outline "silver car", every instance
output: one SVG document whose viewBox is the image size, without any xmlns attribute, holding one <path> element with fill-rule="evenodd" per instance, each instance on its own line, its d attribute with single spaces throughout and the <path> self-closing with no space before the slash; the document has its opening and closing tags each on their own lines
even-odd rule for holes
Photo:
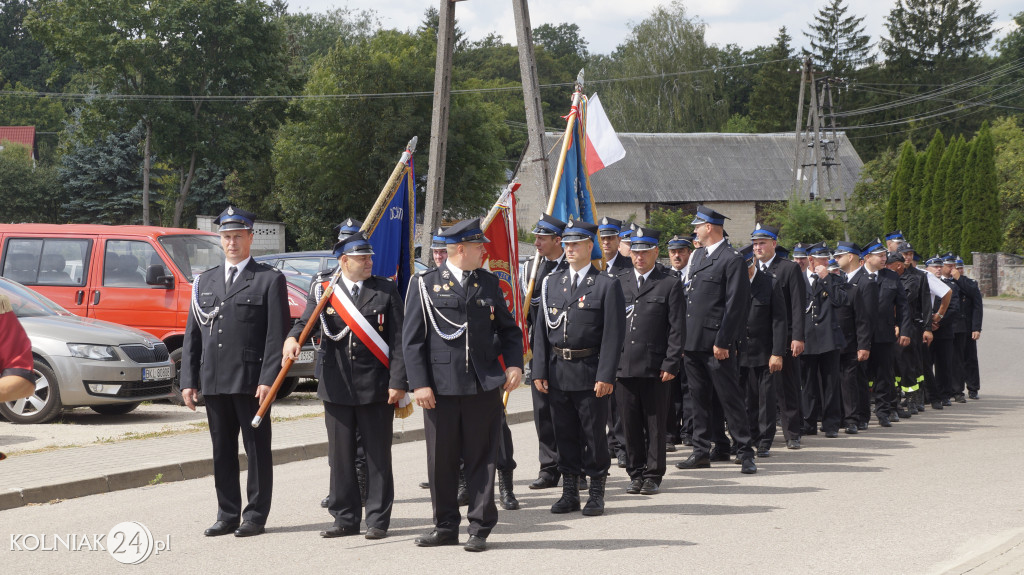
<svg viewBox="0 0 1024 575">
<path fill-rule="evenodd" d="M 0 404 L 0 415 L 14 423 L 42 423 L 57 417 L 64 408 L 87 406 L 100 414 L 115 415 L 129 413 L 145 400 L 170 399 L 175 367 L 163 342 L 145 332 L 104 321 L 75 316 L 48 299 L 16 282 L 0 277 L 0 292 L 10 298 L 14 311 L 31 340 L 35 374 L 38 378 L 35 393 L 29 398 Z"/>
</svg>

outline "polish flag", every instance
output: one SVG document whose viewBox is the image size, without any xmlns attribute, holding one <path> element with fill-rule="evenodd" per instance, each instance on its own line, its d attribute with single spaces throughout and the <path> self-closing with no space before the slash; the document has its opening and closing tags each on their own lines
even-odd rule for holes
<svg viewBox="0 0 1024 575">
<path fill-rule="evenodd" d="M 588 176 L 624 158 L 626 153 L 615 132 L 604 110 L 596 93 L 587 101 L 586 112 L 586 159 Z"/>
</svg>

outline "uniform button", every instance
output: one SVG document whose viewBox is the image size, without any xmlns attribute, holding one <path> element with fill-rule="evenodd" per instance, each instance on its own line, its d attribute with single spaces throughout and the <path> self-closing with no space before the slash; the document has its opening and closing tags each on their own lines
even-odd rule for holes
<svg viewBox="0 0 1024 575">
<path fill-rule="evenodd" d="M 223 333 L 223 331 L 224 330 L 220 329 L 219 328 L 218 333 Z"/>
<path fill-rule="evenodd" d="M 222 319 L 225 317 L 222 314 L 218 316 L 218 319 Z"/>
<path fill-rule="evenodd" d="M 222 348 L 223 346 L 223 344 L 219 343 L 218 344 L 218 348 Z"/>
<path fill-rule="evenodd" d="M 635 344 L 635 341 L 631 341 L 631 344 Z"/>
</svg>

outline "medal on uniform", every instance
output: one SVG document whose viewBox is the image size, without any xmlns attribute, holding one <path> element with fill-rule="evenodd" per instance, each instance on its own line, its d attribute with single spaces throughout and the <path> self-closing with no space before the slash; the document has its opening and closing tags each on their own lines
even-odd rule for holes
<svg viewBox="0 0 1024 575">
<path fill-rule="evenodd" d="M 440 291 L 441 290 L 441 286 L 437 284 L 436 283 L 433 287 L 433 290 L 435 293 Z"/>
<path fill-rule="evenodd" d="M 492 322 L 495 318 L 494 311 L 494 306 L 490 306 L 490 320 L 492 320 Z"/>
<path fill-rule="evenodd" d="M 379 323 L 378 330 L 383 333 L 384 329 L 383 323 L 384 321 L 384 315 L 382 314 L 378 314 L 378 325 Z"/>
<path fill-rule="evenodd" d="M 579 302 L 578 307 L 583 308 L 584 306 L 584 301 L 586 296 L 584 295 L 579 298 Z"/>
<path fill-rule="evenodd" d="M 474 282 L 473 287 L 478 287 L 478 285 L 479 284 L 475 283 Z"/>
<path fill-rule="evenodd" d="M 333 307 L 327 307 L 326 313 L 329 315 L 333 315 L 336 313 Z"/>
<path fill-rule="evenodd" d="M 443 286 L 443 289 L 446 291 L 450 290 L 449 285 L 448 286 L 447 284 Z"/>
</svg>

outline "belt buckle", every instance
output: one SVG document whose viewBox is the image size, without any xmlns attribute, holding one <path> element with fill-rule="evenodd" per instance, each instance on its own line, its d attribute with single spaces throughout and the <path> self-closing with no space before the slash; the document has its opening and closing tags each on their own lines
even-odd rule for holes
<svg viewBox="0 0 1024 575">
<path fill-rule="evenodd" d="M 572 359 L 572 350 L 568 348 L 564 348 L 560 350 L 561 352 L 562 359 L 569 361 L 573 360 Z"/>
</svg>

